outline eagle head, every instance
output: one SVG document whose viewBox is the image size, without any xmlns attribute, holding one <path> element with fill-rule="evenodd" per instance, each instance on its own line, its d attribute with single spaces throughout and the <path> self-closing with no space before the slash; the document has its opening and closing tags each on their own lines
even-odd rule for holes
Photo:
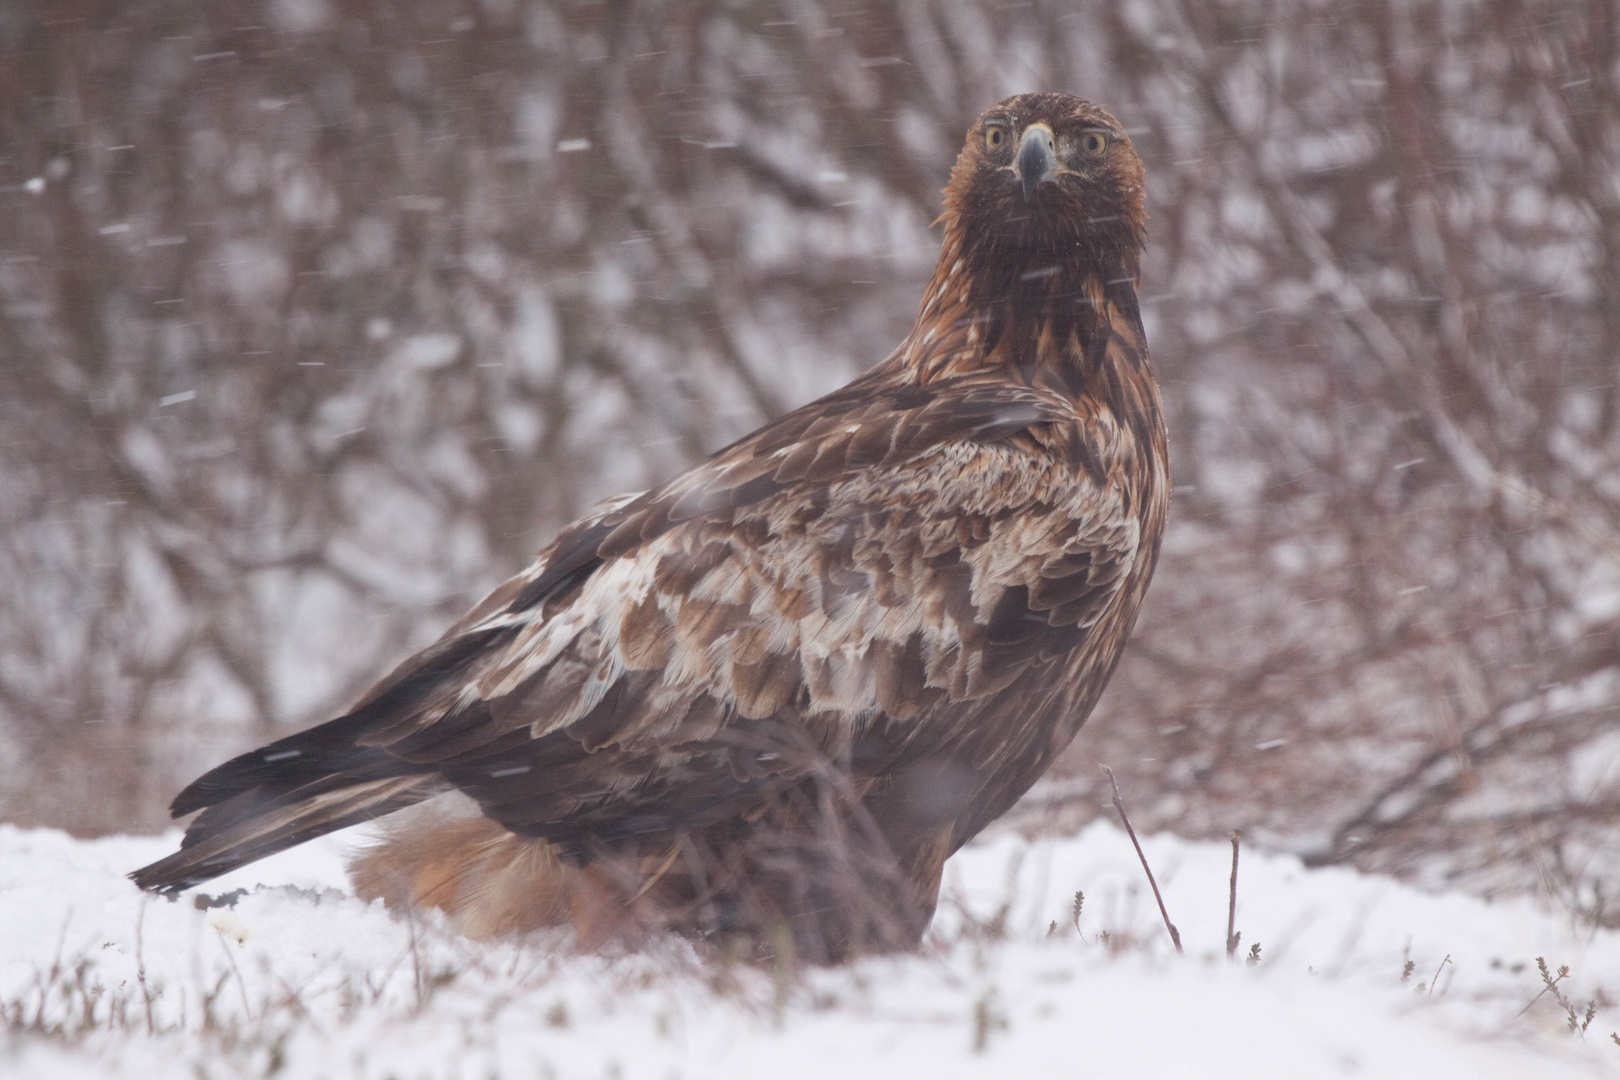
<svg viewBox="0 0 1620 1080">
<path fill-rule="evenodd" d="M 970 266 L 980 261 L 1028 266 L 1039 260 L 1069 262 L 1077 257 L 1097 269 L 1110 265 L 1133 275 L 1145 238 L 1143 166 L 1122 126 L 1109 112 L 1070 94 L 1031 93 L 1008 98 L 987 110 L 972 126 L 946 186 L 944 220 L 947 237 L 956 237 Z"/>
</svg>

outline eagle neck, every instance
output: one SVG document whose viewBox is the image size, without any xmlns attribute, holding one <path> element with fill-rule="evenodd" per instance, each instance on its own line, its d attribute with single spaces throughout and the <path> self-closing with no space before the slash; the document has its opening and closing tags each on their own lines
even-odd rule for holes
<svg viewBox="0 0 1620 1080">
<path fill-rule="evenodd" d="M 899 352 L 899 360 L 921 382 L 995 368 L 1020 381 L 1049 384 L 1075 395 L 1107 389 L 1110 339 L 1126 324 L 1140 343 L 1140 323 L 1135 288 L 1139 262 L 1137 245 L 1096 238 L 1024 251 L 984 240 L 975 243 L 958 228 L 949 228 L 937 267 L 923 296 L 915 326 Z"/>
</svg>

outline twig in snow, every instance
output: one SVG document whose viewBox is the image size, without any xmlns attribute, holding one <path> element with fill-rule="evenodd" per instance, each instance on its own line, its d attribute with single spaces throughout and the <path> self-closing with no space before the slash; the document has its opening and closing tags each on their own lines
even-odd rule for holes
<svg viewBox="0 0 1620 1080">
<path fill-rule="evenodd" d="M 216 933 L 232 972 L 235 976 L 238 985 L 243 1006 L 245 1020 L 253 1020 L 253 1010 L 250 1003 L 246 986 L 234 956 L 223 932 L 216 927 Z"/>
<path fill-rule="evenodd" d="M 1179 932 L 1169 917 L 1159 889 L 1153 874 L 1126 812 L 1113 771 L 1108 765 L 1102 766 L 1110 781 L 1113 805 L 1120 814 L 1125 827 L 1142 864 L 1165 925 L 1178 955 L 1184 955 Z"/>
<path fill-rule="evenodd" d="M 1569 974 L 1568 965 L 1561 965 L 1555 978 L 1543 957 L 1536 957 L 1537 967 L 1543 982 L 1543 989 L 1518 1015 L 1523 1015 L 1544 994 L 1550 994 L 1567 1016 L 1568 1030 L 1583 1037 L 1600 1007 L 1605 1007 L 1612 1004 L 1600 988 L 1595 997 L 1589 1000 L 1582 1015 L 1571 998 L 1559 989 L 1559 985 Z"/>
<path fill-rule="evenodd" d="M 1432 998 L 1437 982 L 1444 967 L 1452 961 L 1447 953 L 1437 968 L 1435 976 L 1431 980 L 1428 989 L 1428 996 Z"/>
<path fill-rule="evenodd" d="M 417 931 L 414 919 L 413 905 L 405 905 L 405 910 L 410 938 L 409 942 L 412 965 L 413 981 L 418 1011 L 425 1006 L 424 986 L 417 937 Z"/>
<path fill-rule="evenodd" d="M 46 1010 L 50 995 L 51 988 L 56 985 L 63 972 L 63 956 L 66 936 L 73 913 L 71 906 L 64 917 L 51 967 L 44 981 L 40 982 L 36 972 L 36 982 L 39 986 L 40 994 L 32 1026 L 37 1030 L 44 1030 Z M 19 1004 L 18 1014 L 20 1018 L 21 1008 Z"/>
<path fill-rule="evenodd" d="M 143 999 L 148 1035 L 156 1034 L 152 1005 L 152 997 L 148 988 L 144 962 L 143 938 L 144 916 L 150 894 L 142 893 L 139 910 L 135 938 L 137 966 L 137 980 Z"/>
<path fill-rule="evenodd" d="M 1234 830 L 1231 835 L 1232 861 L 1229 889 L 1229 904 L 1226 943 L 1226 954 L 1229 960 L 1234 959 L 1239 945 L 1241 935 L 1235 929 L 1235 914 L 1239 859 L 1240 833 Z"/>
<path fill-rule="evenodd" d="M 1557 984 L 1569 975 L 1569 969 L 1567 965 L 1561 965 L 1555 978 L 1553 977 L 1544 958 L 1539 956 L 1535 959 L 1543 982 L 1543 988 L 1513 1019 L 1517 1019 L 1527 1013 L 1541 997 L 1550 992 L 1554 994 L 1555 1001 L 1563 996 L 1557 989 Z"/>
</svg>

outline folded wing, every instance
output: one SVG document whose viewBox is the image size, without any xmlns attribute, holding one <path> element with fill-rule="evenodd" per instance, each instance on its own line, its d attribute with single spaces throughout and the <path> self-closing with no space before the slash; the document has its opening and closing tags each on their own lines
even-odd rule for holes
<svg viewBox="0 0 1620 1080">
<path fill-rule="evenodd" d="M 545 837 L 576 857 L 667 837 L 735 816 L 835 759 L 870 777 L 952 738 L 974 701 L 1002 690 L 1031 668 L 1070 655 L 1113 600 L 1137 553 L 1138 524 L 1109 470 L 1121 437 L 1104 416 L 1081 414 L 1075 401 L 1033 387 L 966 380 L 920 388 L 861 380 L 760 430 L 663 487 L 571 525 L 528 571 L 494 591 L 432 647 L 405 663 L 346 716 L 233 760 L 199 779 L 175 800 L 176 815 L 201 809 L 178 854 L 134 874 L 141 887 L 173 891 L 334 828 L 376 816 L 453 787 L 475 798 L 489 817 L 521 835 Z"/>
</svg>

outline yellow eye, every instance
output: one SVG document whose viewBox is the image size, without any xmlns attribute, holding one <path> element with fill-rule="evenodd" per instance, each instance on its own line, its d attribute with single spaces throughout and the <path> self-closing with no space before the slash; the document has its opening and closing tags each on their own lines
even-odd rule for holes
<svg viewBox="0 0 1620 1080">
<path fill-rule="evenodd" d="M 991 148 L 999 147 L 1004 140 L 1004 133 L 1001 127 L 997 126 L 993 126 L 987 129 L 985 137 L 987 146 Z"/>
<path fill-rule="evenodd" d="M 1088 132 L 1082 136 L 1081 144 L 1084 151 L 1092 157 L 1101 157 L 1107 149 L 1108 141 L 1105 135 L 1095 132 Z"/>
</svg>

